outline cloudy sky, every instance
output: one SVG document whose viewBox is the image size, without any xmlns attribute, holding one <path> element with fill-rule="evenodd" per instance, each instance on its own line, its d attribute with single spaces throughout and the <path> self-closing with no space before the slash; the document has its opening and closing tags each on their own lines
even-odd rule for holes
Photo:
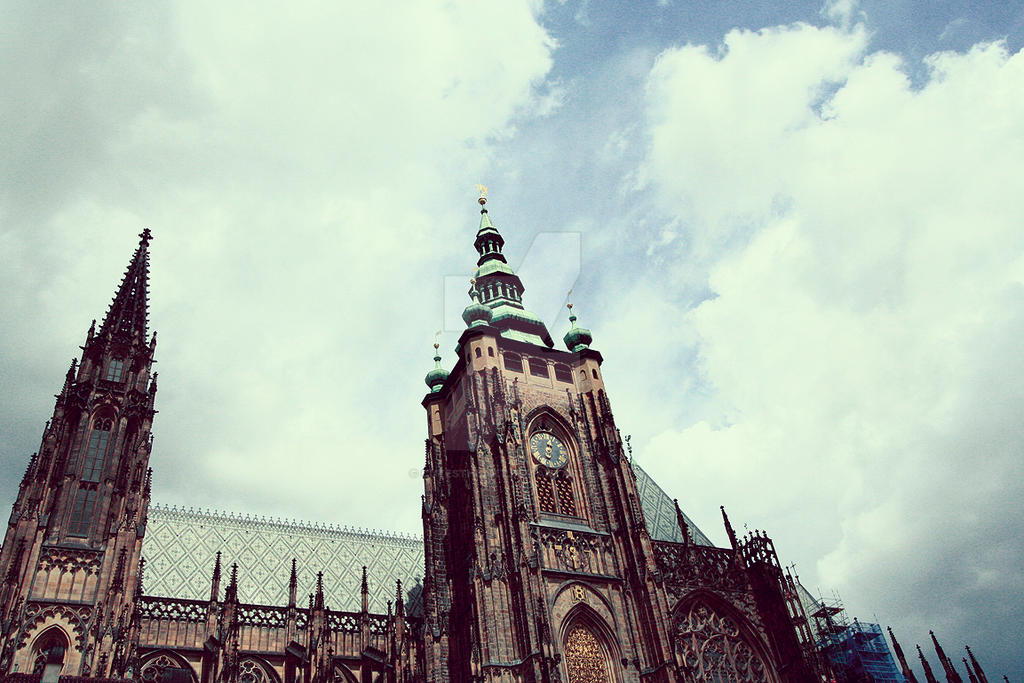
<svg viewBox="0 0 1024 683">
<path fill-rule="evenodd" d="M 639 460 L 713 539 L 725 544 L 717 509 L 724 503 L 737 527 L 765 528 L 811 590 L 840 594 L 852 615 L 890 625 L 910 648 L 933 628 L 951 653 L 970 642 L 989 673 L 1021 678 L 1019 623 L 1024 610 L 1024 361 L 1024 10 L 1010 2 L 876 0 L 628 3 L 397 0 L 387 3 L 167 3 L 160 5 L 11 3 L 0 17 L 0 426 L 0 499 L 12 500 L 63 377 L 92 318 L 101 317 L 144 226 L 152 228 L 151 323 L 159 332 L 154 498 L 164 503 L 407 531 L 418 530 L 424 419 L 419 405 L 437 329 L 448 366 L 459 329 L 444 314 L 464 307 L 464 283 L 474 263 L 475 183 L 489 185 L 491 217 L 506 237 L 509 260 L 524 273 L 527 303 L 552 320 L 552 336 L 562 337 L 566 289 L 604 356 L 611 401 Z"/>
</svg>

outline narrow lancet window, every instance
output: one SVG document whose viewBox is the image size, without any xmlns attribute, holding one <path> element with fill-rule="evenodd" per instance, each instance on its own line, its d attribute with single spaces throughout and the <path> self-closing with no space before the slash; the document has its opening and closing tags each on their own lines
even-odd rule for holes
<svg viewBox="0 0 1024 683">
<path fill-rule="evenodd" d="M 124 359 L 113 358 L 109 362 L 105 379 L 112 382 L 121 382 L 122 380 L 124 365 Z"/>
<path fill-rule="evenodd" d="M 77 537 L 84 537 L 89 535 L 89 529 L 96 502 L 97 492 L 91 489 L 81 488 L 77 491 L 71 513 L 71 517 L 69 522 L 68 535 Z"/>
<path fill-rule="evenodd" d="M 83 460 L 81 480 L 89 482 L 97 482 L 102 472 L 104 459 L 109 442 L 113 420 L 107 419 L 97 419 L 90 434 L 89 440 Z"/>
</svg>

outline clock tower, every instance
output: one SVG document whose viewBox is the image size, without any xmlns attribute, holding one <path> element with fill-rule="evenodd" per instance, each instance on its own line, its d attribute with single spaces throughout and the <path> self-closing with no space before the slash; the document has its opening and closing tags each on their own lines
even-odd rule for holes
<svg viewBox="0 0 1024 683">
<path fill-rule="evenodd" d="M 717 680 L 711 668 L 720 667 L 720 680 L 811 681 L 782 590 L 782 573 L 773 550 L 760 554 L 737 540 L 732 550 L 654 541 L 647 531 L 631 461 L 626 457 L 604 383 L 601 354 L 592 347 L 592 335 L 571 316 L 564 350 L 556 348 L 542 320 L 522 306 L 523 285 L 502 254 L 504 240 L 489 218 L 485 197 L 480 197 L 481 219 L 474 244 L 478 258 L 454 368 L 448 373 L 437 363 L 426 379 L 430 390 L 423 400 L 428 425 L 422 512 L 425 538 L 424 645 L 428 680 L 590 683 Z M 704 663 L 708 642 L 721 643 L 721 657 Z M 702 581 L 700 561 L 713 564 Z M 679 514 L 684 540 L 690 537 Z"/>
</svg>

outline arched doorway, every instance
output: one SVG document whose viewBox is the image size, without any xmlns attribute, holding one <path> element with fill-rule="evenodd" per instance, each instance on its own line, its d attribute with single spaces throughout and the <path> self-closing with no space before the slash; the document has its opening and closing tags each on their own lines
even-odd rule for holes
<svg viewBox="0 0 1024 683">
<path fill-rule="evenodd" d="M 685 681 L 708 683 L 773 683 L 775 678 L 761 651 L 752 630 L 737 612 L 701 595 L 683 605 L 677 611 L 673 621 L 675 646 Z"/>
</svg>

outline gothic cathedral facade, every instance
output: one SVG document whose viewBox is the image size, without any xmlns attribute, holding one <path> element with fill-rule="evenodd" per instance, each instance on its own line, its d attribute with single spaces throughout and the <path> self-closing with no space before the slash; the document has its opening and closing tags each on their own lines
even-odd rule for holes
<svg viewBox="0 0 1024 683">
<path fill-rule="evenodd" d="M 481 198 L 481 220 L 474 244 L 479 257 L 454 369 L 434 368 L 427 377 L 421 586 L 412 591 L 398 583 L 385 610 L 375 606 L 365 565 L 349 611 L 330 609 L 331 579 L 319 574 L 307 605 L 299 605 L 295 560 L 279 569 L 287 580 L 287 604 L 249 604 L 239 597 L 239 576 L 247 567 L 233 565 L 222 593 L 221 553 L 212 564 L 208 595 L 147 595 L 142 577 L 151 487 L 149 466 L 157 378 L 152 369 L 157 338 L 147 331 L 149 232 L 145 231 L 101 326 L 90 328 L 80 359 L 69 369 L 37 454 L 32 457 L 20 486 L 0 555 L 0 674 L 27 683 L 57 681 L 59 677 L 208 683 L 461 682 L 555 683 L 724 682 L 805 683 L 822 680 L 814 642 L 792 578 L 782 570 L 770 538 L 759 532 L 739 539 L 722 511 L 731 547 L 713 547 L 675 506 L 675 535 L 653 534 L 634 466 L 626 456 L 603 380 L 602 357 L 573 315 L 564 350 L 556 348 L 543 322 L 522 305 L 523 284 L 502 254 L 504 243 Z"/>
</svg>

